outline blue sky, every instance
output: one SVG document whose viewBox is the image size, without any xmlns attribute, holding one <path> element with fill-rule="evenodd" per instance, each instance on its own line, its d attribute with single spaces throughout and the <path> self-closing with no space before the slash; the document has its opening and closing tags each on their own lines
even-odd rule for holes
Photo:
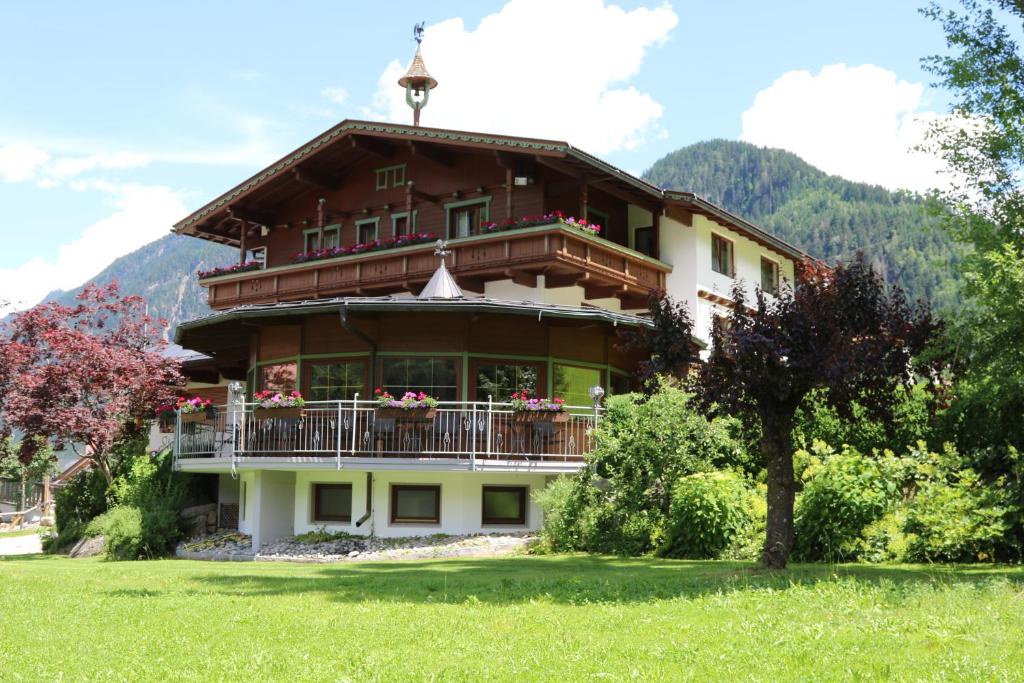
<svg viewBox="0 0 1024 683">
<path fill-rule="evenodd" d="M 945 111 L 944 95 L 929 88 L 918 59 L 943 49 L 941 31 L 917 13 L 915 1 L 841 3 L 802 1 L 658 2 L 583 0 L 510 0 L 503 2 L 208 2 L 148 3 L 6 2 L 0 5 L 0 259 L 0 298 L 29 304 L 54 287 L 75 287 L 115 257 L 165 233 L 170 223 L 345 117 L 410 120 L 394 81 L 412 56 L 411 24 L 427 21 L 424 58 L 440 85 L 423 115 L 423 123 L 566 139 L 632 172 L 641 172 L 665 153 L 699 140 L 724 137 L 789 148 L 828 171 L 889 186 L 921 189 L 933 170 L 926 162 L 903 162 L 921 127 L 914 122 Z"/>
</svg>

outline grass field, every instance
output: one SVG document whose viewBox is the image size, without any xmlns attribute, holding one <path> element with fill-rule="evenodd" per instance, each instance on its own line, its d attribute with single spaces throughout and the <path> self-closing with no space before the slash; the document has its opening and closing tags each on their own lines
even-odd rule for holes
<svg viewBox="0 0 1024 683">
<path fill-rule="evenodd" d="M 1019 680 L 1024 674 L 1024 570 L 1013 568 L 801 566 L 777 575 L 744 564 L 570 556 L 320 565 L 167 561 L 120 563 L 39 556 L 0 560 L 0 680 L 516 680 L 935 680 Z"/>
</svg>

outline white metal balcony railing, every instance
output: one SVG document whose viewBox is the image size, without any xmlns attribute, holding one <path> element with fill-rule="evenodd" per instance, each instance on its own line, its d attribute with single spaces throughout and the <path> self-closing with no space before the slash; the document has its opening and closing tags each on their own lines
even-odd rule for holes
<svg viewBox="0 0 1024 683">
<path fill-rule="evenodd" d="M 601 408 L 567 405 L 565 422 L 523 421 L 507 403 L 479 402 L 441 402 L 432 418 L 420 422 L 378 416 L 375 401 L 357 400 L 306 402 L 301 417 L 258 417 L 255 411 L 259 405 L 249 403 L 217 407 L 205 422 L 185 422 L 177 415 L 174 450 L 176 460 L 212 458 L 269 457 L 299 457 L 336 458 L 340 467 L 343 458 L 390 457 L 424 459 L 456 459 L 474 463 L 478 460 L 516 460 L 558 462 L 580 462 L 593 447 L 592 431 L 602 412 Z"/>
</svg>

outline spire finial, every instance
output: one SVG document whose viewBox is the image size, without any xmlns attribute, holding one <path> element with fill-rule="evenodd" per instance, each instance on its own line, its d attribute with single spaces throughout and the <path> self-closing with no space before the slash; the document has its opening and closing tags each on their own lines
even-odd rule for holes
<svg viewBox="0 0 1024 683">
<path fill-rule="evenodd" d="M 436 243 L 436 247 L 434 253 L 440 257 L 443 264 L 446 256 L 451 253 L 448 249 L 448 242 L 442 239 L 438 239 Z"/>
<path fill-rule="evenodd" d="M 436 88 L 438 83 L 429 73 L 426 68 L 421 53 L 421 46 L 423 37 L 425 21 L 414 25 L 413 33 L 417 46 L 416 52 L 407 72 L 397 83 L 406 90 L 406 102 L 414 112 L 414 125 L 418 127 L 420 112 L 427 104 L 430 91 Z"/>
</svg>

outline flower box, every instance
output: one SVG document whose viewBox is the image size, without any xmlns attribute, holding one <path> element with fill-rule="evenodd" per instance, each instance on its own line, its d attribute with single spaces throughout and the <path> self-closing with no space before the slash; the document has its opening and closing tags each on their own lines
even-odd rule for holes
<svg viewBox="0 0 1024 683">
<path fill-rule="evenodd" d="M 520 423 L 532 423 L 536 422 L 547 423 L 563 423 L 568 422 L 570 415 L 564 411 L 521 410 L 518 410 L 513 413 L 513 422 Z"/>
<path fill-rule="evenodd" d="M 432 422 L 437 413 L 437 409 L 433 407 L 412 408 L 408 409 L 395 407 L 379 407 L 375 409 L 375 415 L 377 419 L 392 419 L 398 422 L 412 423 L 421 422 Z"/>
<path fill-rule="evenodd" d="M 304 408 L 300 407 L 266 408 L 257 407 L 253 411 L 254 418 L 263 420 L 268 419 L 298 419 L 304 417 Z"/>
<path fill-rule="evenodd" d="M 202 423 L 206 423 L 212 420 L 213 416 L 212 411 L 200 411 L 202 412 L 184 413 L 181 414 L 181 424 Z"/>
</svg>

